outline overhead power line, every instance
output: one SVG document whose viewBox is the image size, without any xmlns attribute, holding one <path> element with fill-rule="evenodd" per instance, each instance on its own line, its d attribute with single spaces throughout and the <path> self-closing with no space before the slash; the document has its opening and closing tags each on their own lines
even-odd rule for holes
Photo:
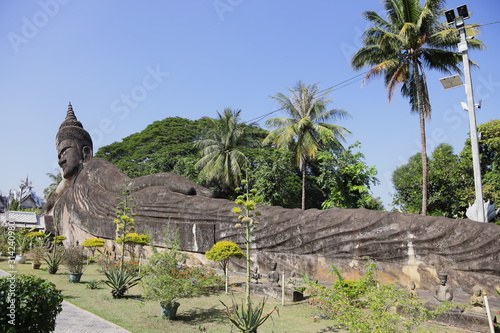
<svg viewBox="0 0 500 333">
<path fill-rule="evenodd" d="M 319 93 L 321 93 L 325 92 L 329 90 L 331 91 L 335 91 L 348 86 L 363 79 L 363 77 L 368 71 L 365 72 L 357 75 L 356 75 L 350 78 L 340 82 L 328 88 L 324 89 Z M 245 124 L 249 124 L 260 121 L 272 114 L 277 113 L 275 112 L 281 111 L 281 109 L 277 109 L 270 112 L 264 114 L 255 118 L 242 122 Z"/>
</svg>

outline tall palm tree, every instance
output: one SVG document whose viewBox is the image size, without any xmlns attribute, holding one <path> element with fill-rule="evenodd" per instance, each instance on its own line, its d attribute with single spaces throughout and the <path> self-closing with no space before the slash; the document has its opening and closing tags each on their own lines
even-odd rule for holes
<svg viewBox="0 0 500 333">
<path fill-rule="evenodd" d="M 363 45 L 351 59 L 352 68 L 358 70 L 366 66 L 372 67 L 367 74 L 365 80 L 375 76 L 383 76 L 389 97 L 391 101 L 396 87 L 401 84 L 401 92 L 404 97 L 408 97 L 412 112 L 416 112 L 419 116 L 422 159 L 422 203 L 421 214 L 426 215 L 427 211 L 427 164 L 425 122 L 431 115 L 431 108 L 424 69 L 433 69 L 445 73 L 460 72 L 458 65 L 462 59 L 461 54 L 454 51 L 459 41 L 457 30 L 440 21 L 444 16 L 444 10 L 445 0 L 426 0 L 422 6 L 419 0 L 384 0 L 387 19 L 381 17 L 373 11 L 364 11 L 364 16 L 373 26 L 363 33 Z M 468 41 L 471 48 L 482 48 L 482 43 L 474 39 Z"/>
<path fill-rule="evenodd" d="M 317 84 L 307 85 L 300 81 L 292 88 L 289 88 L 290 98 L 281 93 L 271 97 L 279 103 L 281 109 L 289 116 L 269 119 L 266 123 L 268 127 L 273 129 L 264 140 L 264 144 L 272 143 L 278 148 L 282 147 L 294 151 L 300 169 L 302 173 L 302 209 L 305 210 L 307 164 L 309 159 L 315 158 L 318 150 L 328 147 L 342 148 L 340 141 L 345 141 L 345 135 L 350 133 L 347 129 L 326 122 L 330 120 L 340 119 L 350 115 L 347 111 L 336 109 L 327 109 L 327 105 L 331 103 L 333 99 L 325 97 L 332 89 L 321 91 Z"/>
<path fill-rule="evenodd" d="M 206 133 L 206 138 L 195 143 L 195 147 L 201 151 L 202 158 L 194 165 L 202 170 L 200 174 L 206 180 L 210 182 L 214 181 L 223 192 L 228 193 L 230 189 L 238 186 L 240 182 L 242 171 L 246 162 L 246 157 L 240 150 L 243 146 L 244 135 L 247 127 L 240 122 L 240 118 L 241 110 L 233 110 L 227 107 L 222 113 L 218 112 L 218 119 L 210 119 L 211 123 Z"/>
</svg>

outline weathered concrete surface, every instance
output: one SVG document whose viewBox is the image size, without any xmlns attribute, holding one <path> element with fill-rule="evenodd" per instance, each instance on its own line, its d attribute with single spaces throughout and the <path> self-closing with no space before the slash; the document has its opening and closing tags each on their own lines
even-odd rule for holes
<svg viewBox="0 0 500 333">
<path fill-rule="evenodd" d="M 449 275 L 448 285 L 471 290 L 474 284 L 483 284 L 491 295 L 496 287 L 500 288 L 500 226 L 475 222 L 466 219 L 462 220 L 360 209 L 302 210 L 277 207 L 259 207 L 263 214 L 259 228 L 254 232 L 254 258 L 265 274 L 275 260 L 280 270 L 306 272 L 316 278 L 325 279 L 329 277 L 328 266 L 332 264 L 342 266 L 347 276 L 356 276 L 362 266 L 361 258 L 368 256 L 380 262 L 384 271 L 379 275 L 387 281 L 396 280 L 405 285 L 411 280 L 415 281 L 418 288 L 432 288 L 437 282 L 437 270 L 447 270 Z M 115 239 L 115 225 L 113 221 L 121 187 L 129 183 L 136 203 L 136 225 L 139 232 L 150 231 L 157 246 L 164 245 L 164 228 L 169 222 L 173 229 L 178 229 L 183 250 L 204 254 L 216 241 L 229 240 L 242 244 L 241 230 L 235 228 L 236 216 L 230 211 L 234 204 L 226 199 L 211 198 L 209 191 L 177 175 L 163 174 L 131 179 L 126 176 L 109 162 L 95 158 L 86 164 L 73 183 L 55 204 L 51 212 L 54 220 L 53 227 L 68 238 L 69 243 L 81 242 L 87 237 L 92 236 L 110 239 Z"/>
</svg>

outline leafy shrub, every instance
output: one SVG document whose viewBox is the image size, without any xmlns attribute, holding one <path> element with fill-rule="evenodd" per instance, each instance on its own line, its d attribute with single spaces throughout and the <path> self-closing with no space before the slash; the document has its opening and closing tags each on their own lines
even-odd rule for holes
<svg viewBox="0 0 500 333">
<path fill-rule="evenodd" d="M 46 280 L 30 275 L 21 274 L 10 277 L 0 278 L 0 332 L 34 332 L 45 333 L 54 331 L 56 317 L 62 310 L 61 304 L 63 300 L 61 293 L 54 284 Z M 16 308 L 9 309 L 12 305 Z"/>
<path fill-rule="evenodd" d="M 420 331 L 416 327 L 421 323 L 449 309 L 449 303 L 445 303 L 433 311 L 428 310 L 420 300 L 412 296 L 409 291 L 395 284 L 385 284 L 377 283 L 375 276 L 377 266 L 375 262 L 369 260 L 365 266 L 366 272 L 358 281 L 346 280 L 342 278 L 338 269 L 334 266 L 330 269 L 339 278 L 330 288 L 313 284 L 316 293 L 313 302 L 321 311 L 323 315 L 333 320 L 335 324 L 354 332 L 365 333 L 383 333 Z"/>
<path fill-rule="evenodd" d="M 239 246 L 235 243 L 230 241 L 220 241 L 213 245 L 211 249 L 204 254 L 208 259 L 219 263 L 220 266 L 224 273 L 225 274 L 229 262 L 230 257 L 241 258 L 245 256 L 243 252 Z"/>
<path fill-rule="evenodd" d="M 83 252 L 81 248 L 73 247 L 74 248 L 69 248 L 64 251 L 62 262 L 68 269 L 70 273 L 82 273 L 84 268 L 86 265 L 86 261 L 87 257 Z"/>
<path fill-rule="evenodd" d="M 177 233 L 174 237 L 171 236 L 169 227 L 167 225 L 166 232 L 166 239 L 169 240 L 164 251 L 160 252 L 153 245 L 153 254 L 142 272 L 144 292 L 143 296 L 147 299 L 157 300 L 164 305 L 173 304 L 178 299 L 183 298 L 194 297 L 209 291 L 211 288 L 221 286 L 221 280 L 213 271 L 208 269 L 204 266 L 189 266 L 181 265 L 181 263 L 187 256 L 179 251 L 179 241 Z"/>
</svg>

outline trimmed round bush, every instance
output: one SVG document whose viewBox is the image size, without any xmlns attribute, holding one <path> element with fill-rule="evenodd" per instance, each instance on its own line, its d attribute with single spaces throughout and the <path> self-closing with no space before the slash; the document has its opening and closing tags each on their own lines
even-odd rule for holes
<svg viewBox="0 0 500 333">
<path fill-rule="evenodd" d="M 246 257 L 241 249 L 236 243 L 229 241 L 219 241 L 213 245 L 211 249 L 204 254 L 208 259 L 219 263 L 221 269 L 225 272 L 227 267 L 229 263 L 229 259 L 232 257 L 237 258 L 241 258 Z"/>
<path fill-rule="evenodd" d="M 46 280 L 30 275 L 21 274 L 0 278 L 0 332 L 31 332 L 46 333 L 55 331 L 55 323 L 57 314 L 62 311 L 62 305 L 63 298 L 60 291 L 56 289 L 55 284 Z"/>
</svg>

